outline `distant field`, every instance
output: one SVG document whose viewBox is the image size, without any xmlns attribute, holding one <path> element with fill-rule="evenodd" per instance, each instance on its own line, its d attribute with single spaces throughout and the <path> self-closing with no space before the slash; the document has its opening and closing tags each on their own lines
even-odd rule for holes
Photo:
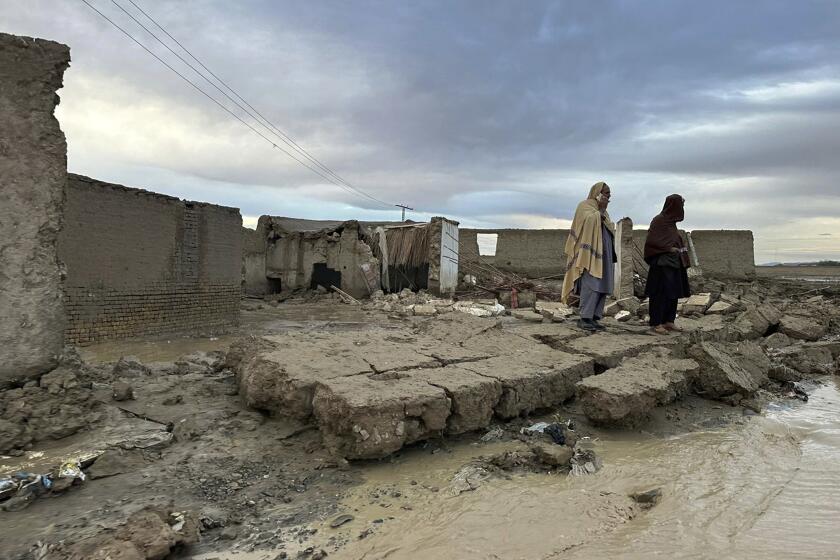
<svg viewBox="0 0 840 560">
<path fill-rule="evenodd" d="M 777 278 L 785 277 L 788 278 L 806 278 L 815 280 L 820 279 L 835 281 L 840 280 L 840 266 L 757 266 L 756 271 L 758 276 Z"/>
</svg>

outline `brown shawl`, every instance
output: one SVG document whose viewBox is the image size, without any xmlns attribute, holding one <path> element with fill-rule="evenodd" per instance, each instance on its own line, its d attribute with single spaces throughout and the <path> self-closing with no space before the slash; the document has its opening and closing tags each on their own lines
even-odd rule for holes
<svg viewBox="0 0 840 560">
<path fill-rule="evenodd" d="M 679 254 L 683 265 L 687 268 L 690 266 L 690 260 L 682 238 L 676 224 L 684 220 L 684 199 L 679 194 L 672 194 L 666 198 L 662 212 L 652 220 L 648 231 L 644 248 L 644 259 L 648 261 L 658 255 L 671 252 L 672 247 L 680 250 Z"/>
<path fill-rule="evenodd" d="M 587 270 L 594 278 L 601 278 L 603 273 L 603 266 L 613 266 L 612 255 L 603 256 L 602 224 L 608 228 L 614 235 L 615 227 L 608 213 L 600 211 L 597 199 L 606 183 L 599 182 L 592 186 L 587 198 L 578 205 L 564 250 L 567 260 L 566 271 L 562 291 L 562 300 L 567 303 L 574 290 L 575 283 Z"/>
</svg>

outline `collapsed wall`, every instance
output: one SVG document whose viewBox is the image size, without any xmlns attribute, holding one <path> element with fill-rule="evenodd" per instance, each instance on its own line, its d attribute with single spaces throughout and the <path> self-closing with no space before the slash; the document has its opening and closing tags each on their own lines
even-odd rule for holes
<svg viewBox="0 0 840 560">
<path fill-rule="evenodd" d="M 190 201 L 70 174 L 67 181 L 64 228 L 59 237 L 58 252 L 66 267 L 65 295 L 68 319 L 66 342 L 82 344 L 105 340 L 178 332 L 212 332 L 238 324 L 242 261 L 242 222 L 238 209 Z"/>
<path fill-rule="evenodd" d="M 69 47 L 55 42 L 0 33 L 0 169 L 2 196 L 0 207 L 0 387 L 47 372 L 56 366 L 63 343 L 64 314 L 61 290 L 60 267 L 56 252 L 56 240 L 61 224 L 64 185 L 66 181 L 66 140 L 53 113 L 59 101 L 56 91 L 62 87 L 63 74 L 70 62 Z"/>
<path fill-rule="evenodd" d="M 460 246 L 461 274 L 470 273 L 470 266 L 480 263 L 491 265 L 499 269 L 532 278 L 560 275 L 565 272 L 565 261 L 564 248 L 569 230 L 551 229 L 535 230 L 513 229 L 460 229 Z M 692 230 L 691 236 L 699 264 L 705 274 L 718 277 L 747 278 L 755 276 L 753 233 L 748 230 Z M 497 234 L 496 255 L 479 255 L 477 234 Z M 632 237 L 636 247 L 636 262 L 641 261 L 647 230 L 632 229 Z"/>
</svg>

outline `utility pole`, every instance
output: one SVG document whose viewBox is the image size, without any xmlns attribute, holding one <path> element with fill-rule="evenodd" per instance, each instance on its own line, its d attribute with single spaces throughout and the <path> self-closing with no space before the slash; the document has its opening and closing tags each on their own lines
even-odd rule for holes
<svg viewBox="0 0 840 560">
<path fill-rule="evenodd" d="M 415 210 L 412 208 L 404 205 L 398 204 L 394 205 L 402 209 L 402 216 L 401 221 L 405 222 L 405 211 L 408 210 Z"/>
</svg>

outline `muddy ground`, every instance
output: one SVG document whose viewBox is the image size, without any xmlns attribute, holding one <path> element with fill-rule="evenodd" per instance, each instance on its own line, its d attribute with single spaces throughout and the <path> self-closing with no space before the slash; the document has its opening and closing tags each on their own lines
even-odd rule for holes
<svg viewBox="0 0 840 560">
<path fill-rule="evenodd" d="M 243 335 L 315 331 L 321 334 L 416 327 L 435 318 L 405 316 L 371 306 L 359 307 L 324 301 L 243 302 L 243 322 L 238 332 L 213 338 L 118 342 L 67 351 L 61 367 L 35 383 L 0 394 L 1 449 L 0 476 L 20 471 L 37 474 L 53 472 L 68 459 L 80 459 L 86 480 L 63 479 L 59 486 L 2 502 L 0 537 L 2 559 L 90 558 L 287 558 L 362 557 L 360 543 L 427 510 L 431 516 L 441 500 L 464 497 L 489 480 L 517 482 L 521 477 L 566 477 L 571 469 L 581 476 L 598 468 L 600 460 L 588 453 L 593 443 L 617 431 L 591 424 L 579 399 L 506 422 L 495 420 L 485 429 L 456 436 L 430 438 L 376 461 L 348 461 L 324 448 L 320 432 L 310 419 L 294 421 L 245 407 L 235 373 L 227 367 L 225 350 Z M 752 421 L 770 400 L 801 398 L 790 383 L 769 380 L 748 398 L 709 400 L 691 394 L 654 409 L 629 432 L 662 439 Z M 575 503 L 584 520 L 568 530 L 591 540 L 643 515 L 656 504 L 655 489 L 640 480 L 639 496 L 601 492 Z M 753 306 L 767 300 L 787 310 L 822 309 L 826 327 L 820 336 L 831 338 L 837 329 L 832 316 L 840 312 L 836 293 L 829 287 L 823 292 L 799 283 L 763 280 L 737 289 L 743 301 Z M 544 434 L 522 433 L 539 420 L 572 426 L 576 441 L 562 458 Z M 644 327 L 607 320 L 608 332 L 619 334 Z M 832 373 L 830 365 L 795 374 L 796 381 Z M 403 474 L 394 478 L 372 476 L 384 464 Z M 534 318 L 503 317 L 506 326 L 528 325 Z M 762 341 L 777 333 L 764 331 L 756 338 Z M 788 340 L 788 353 L 802 341 Z"/>
</svg>

